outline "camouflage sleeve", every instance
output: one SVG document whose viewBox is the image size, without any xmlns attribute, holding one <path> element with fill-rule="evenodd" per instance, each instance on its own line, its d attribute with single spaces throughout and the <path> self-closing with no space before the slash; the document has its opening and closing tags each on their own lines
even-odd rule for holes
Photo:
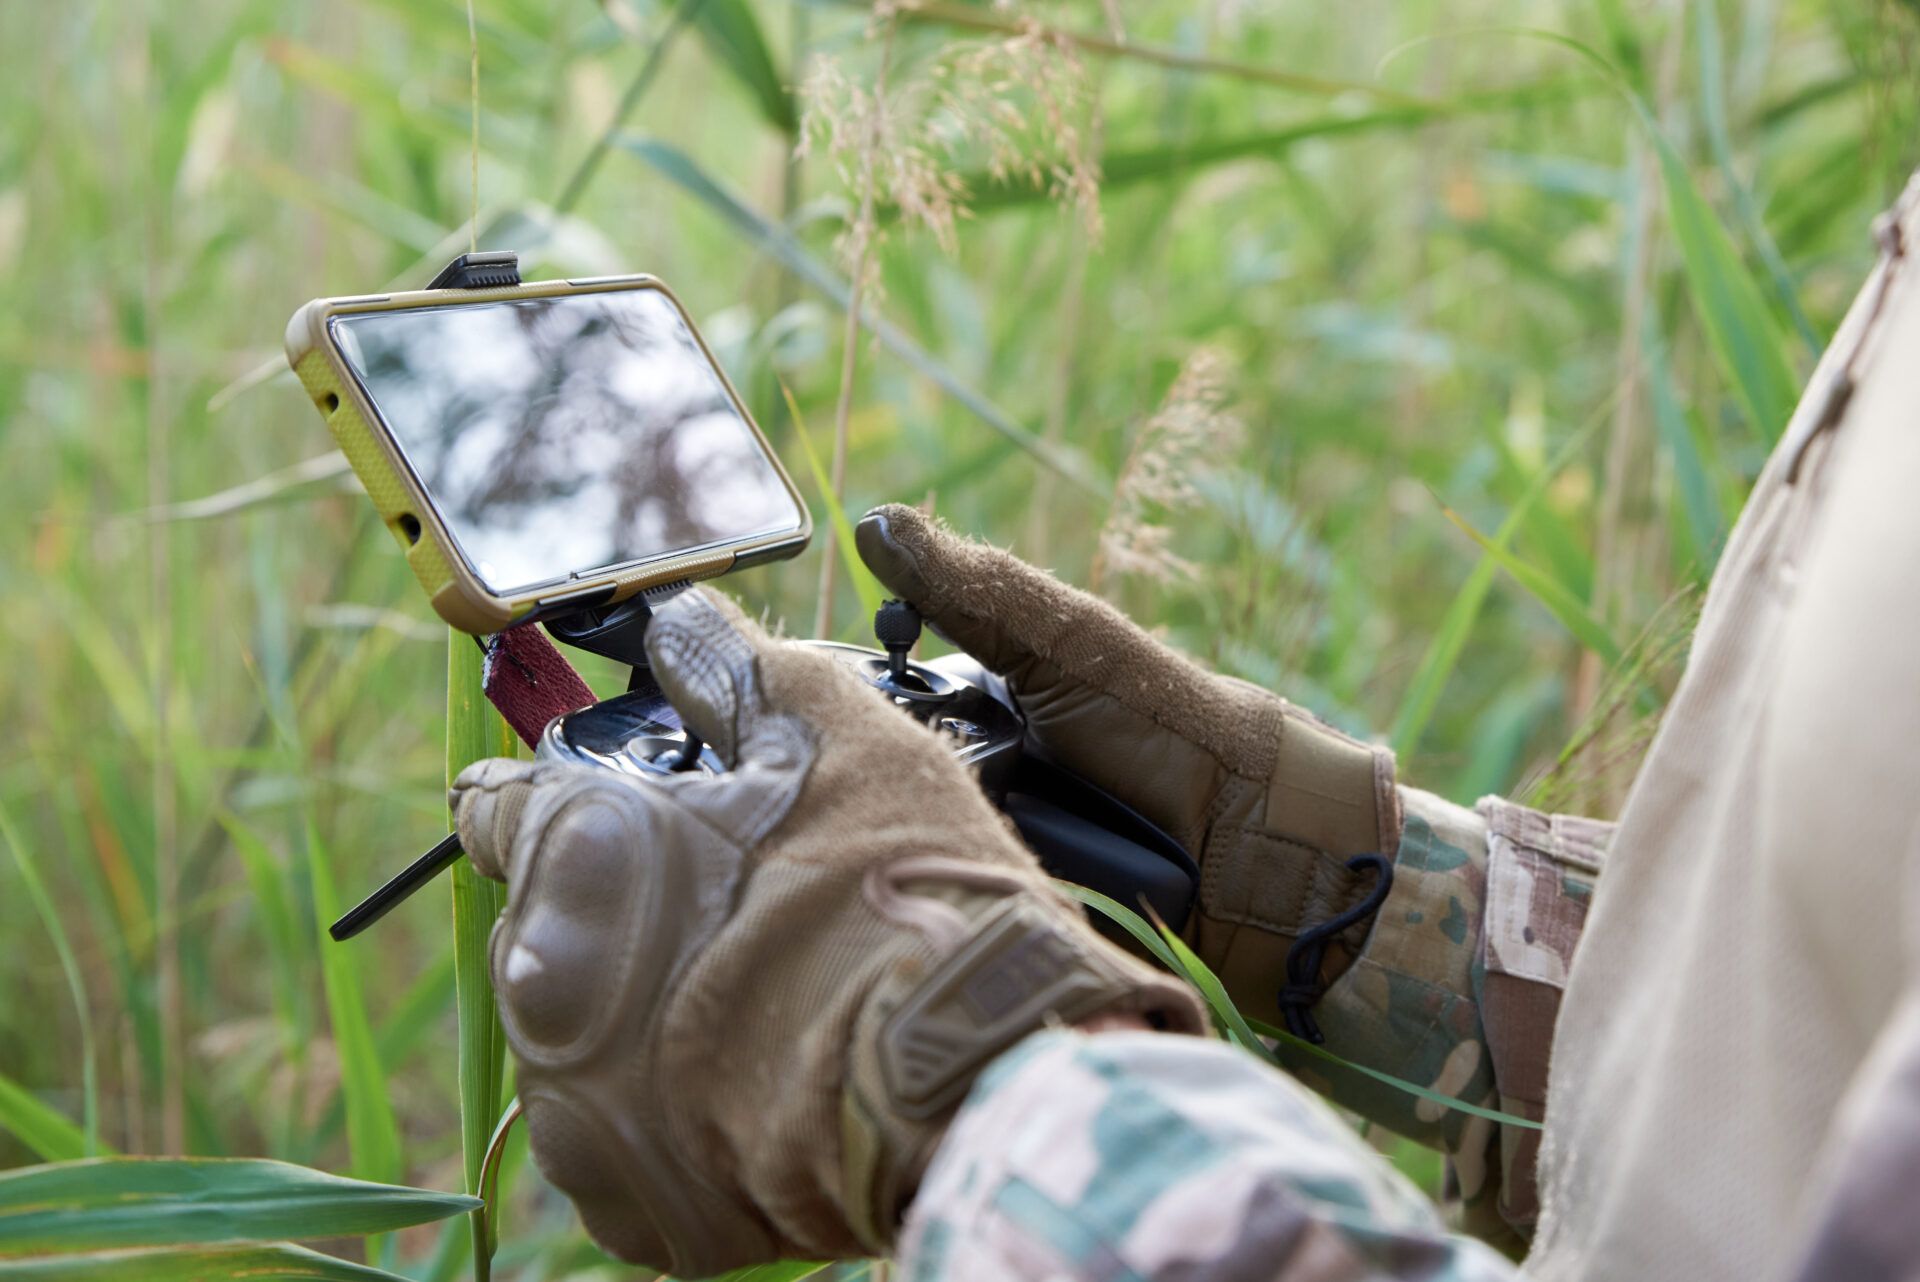
<svg viewBox="0 0 1920 1282">
<path fill-rule="evenodd" d="M 1482 1243 L 1448 1234 L 1434 1208 L 1319 1099 L 1243 1051 L 1220 1043 L 1157 1033 L 1038 1033 L 993 1063 L 977 1082 L 933 1159 L 908 1216 L 896 1257 L 904 1282 L 972 1282 L 976 1279 L 1046 1282 L 1357 1282 L 1362 1279 L 1479 1282 L 1520 1277 L 1513 1265 Z"/>
<path fill-rule="evenodd" d="M 1417 790 L 1401 788 L 1405 820 L 1391 890 L 1357 958 L 1314 1007 L 1328 1049 L 1347 1059 L 1461 1099 L 1537 1122 L 1544 1116 L 1547 1058 L 1566 975 L 1612 826 L 1593 820 L 1541 813 L 1492 797 L 1470 810 Z M 1529 1236 L 1539 1210 L 1534 1180 L 1539 1131 L 1462 1113 L 1282 1047 L 1282 1058 L 1298 1076 L 1339 1103 L 1401 1134 L 1443 1149 L 1450 1158 L 1450 1193 L 1469 1232 L 1514 1249 Z"/>
</svg>

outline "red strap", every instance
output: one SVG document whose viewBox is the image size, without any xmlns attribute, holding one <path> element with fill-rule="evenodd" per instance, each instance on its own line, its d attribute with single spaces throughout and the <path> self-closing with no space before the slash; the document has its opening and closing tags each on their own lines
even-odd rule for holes
<svg viewBox="0 0 1920 1282">
<path fill-rule="evenodd" d="M 483 687 L 485 694 L 525 743 L 535 747 L 547 725 L 556 717 L 596 702 L 595 695 L 539 627 L 528 625 L 498 633 L 487 640 L 483 665 Z"/>
</svg>

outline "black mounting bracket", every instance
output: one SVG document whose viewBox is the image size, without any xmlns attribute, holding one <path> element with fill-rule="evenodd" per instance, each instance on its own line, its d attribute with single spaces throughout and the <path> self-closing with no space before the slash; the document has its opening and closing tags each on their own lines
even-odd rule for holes
<svg viewBox="0 0 1920 1282">
<path fill-rule="evenodd" d="M 477 252 L 462 254 L 450 262 L 426 287 L 431 290 L 448 289 L 479 290 L 521 285 L 517 252 L 508 250 Z"/>
</svg>

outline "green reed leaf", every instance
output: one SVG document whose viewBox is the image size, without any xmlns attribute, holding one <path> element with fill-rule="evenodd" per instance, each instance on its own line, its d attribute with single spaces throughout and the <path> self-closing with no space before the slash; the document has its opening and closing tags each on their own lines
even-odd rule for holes
<svg viewBox="0 0 1920 1282">
<path fill-rule="evenodd" d="M 1336 98 L 1351 94 L 1385 102 L 1421 104 L 1424 100 L 1374 82 L 1337 79 L 1268 65 L 1201 55 L 1138 40 L 1120 40 L 1049 26 L 1038 28 L 1046 38 L 1074 46 L 1084 52 L 1102 57 L 1151 64 L 1174 71 L 1240 81 L 1315 97 Z M 1001 14 L 989 6 L 953 3 L 942 0 L 921 0 L 896 10 L 901 21 L 932 24 L 1005 36 L 1021 36 L 1030 30 L 1019 17 Z M 869 7 L 865 0 L 830 0 L 839 6 Z"/>
<path fill-rule="evenodd" d="M 309 875 L 320 946 L 322 977 L 333 1035 L 341 1067 L 341 1087 L 346 1103 L 348 1140 L 354 1172 L 363 1178 L 395 1183 L 402 1173 L 401 1140 L 392 1102 L 376 1049 L 359 970 L 361 951 L 331 940 L 324 932 L 341 911 L 329 853 L 310 822 L 307 829 Z"/>
<path fill-rule="evenodd" d="M 1174 973 L 1181 976 L 1196 988 L 1220 1025 L 1237 1044 L 1278 1068 L 1281 1063 L 1262 1038 L 1271 1038 L 1305 1054 L 1347 1068 L 1396 1089 L 1457 1111 L 1525 1129 L 1539 1129 L 1539 1122 L 1475 1104 L 1355 1062 L 1271 1026 L 1243 1015 L 1217 976 L 1177 934 L 1160 922 L 1150 923 L 1104 894 L 1060 880 L 1055 884 L 1073 898 L 1103 913 L 1138 941 Z"/>
<path fill-rule="evenodd" d="M 791 137 L 798 133 L 798 116 L 785 79 L 776 68 L 767 42 L 752 7 L 743 0 L 681 0 L 695 7 L 691 18 L 712 56 L 748 90 L 767 121 Z"/>
<path fill-rule="evenodd" d="M 1589 63 L 1626 102 L 1655 154 L 1667 204 L 1669 223 L 1679 248 L 1688 292 L 1716 360 L 1759 438 L 1771 444 L 1784 428 L 1797 395 L 1797 380 L 1784 354 L 1785 340 L 1757 285 L 1720 222 L 1700 192 L 1682 156 L 1667 137 L 1645 99 L 1605 57 L 1581 41 L 1550 31 L 1522 30 L 1507 33 L 1564 47 Z"/>
<path fill-rule="evenodd" d="M 1483 534 L 1452 508 L 1444 508 L 1446 517 L 1483 548 L 1486 554 L 1547 608 L 1583 645 L 1592 650 L 1610 665 L 1618 662 L 1621 652 L 1620 646 L 1603 624 L 1593 616 L 1575 594 L 1546 571 L 1520 558 L 1501 542 Z"/>
<path fill-rule="evenodd" d="M 1698 191 L 1683 161 L 1637 99 L 1636 109 L 1653 140 L 1666 193 L 1670 222 L 1680 249 L 1689 291 L 1713 352 L 1757 434 L 1769 443 L 1777 438 L 1792 413 L 1798 383 L 1784 355 L 1780 331 L 1727 234 Z"/>
<path fill-rule="evenodd" d="M 505 903 L 505 886 L 480 876 L 464 857 L 452 867 L 452 885 L 456 1007 L 458 1015 L 458 1069 L 463 1164 L 466 1190 L 479 1194 L 486 1149 L 501 1112 L 505 1064 L 505 1045 L 490 978 L 488 948 L 492 927 Z M 445 777 L 449 785 L 465 766 L 488 756 L 513 755 L 516 745 L 511 731 L 483 694 L 481 651 L 470 635 L 449 630 Z M 486 1282 L 492 1252 L 482 1215 L 472 1218 L 477 1280 Z"/>
<path fill-rule="evenodd" d="M 832 1266 L 829 1262 L 783 1261 L 775 1263 L 751 1266 L 729 1272 L 706 1282 L 794 1282 L 820 1273 Z M 671 1282 L 670 1278 L 661 1282 Z"/>
<path fill-rule="evenodd" d="M 0 837 L 10 850 L 31 901 L 51 941 L 63 975 L 79 1029 L 83 1092 L 82 1156 L 101 1152 L 98 1133 L 98 1083 L 91 1010 L 80 970 L 62 922 L 30 851 L 19 837 L 8 812 L 0 806 Z M 45 1117 L 32 1117 L 24 1107 L 20 1112 L 41 1136 L 58 1135 L 47 1127 Z"/>
<path fill-rule="evenodd" d="M 1467 643 L 1498 568 L 1498 561 L 1490 549 L 1478 562 L 1452 600 L 1401 700 L 1390 738 L 1396 753 L 1410 753 L 1418 744 Z M 1578 454 L 1603 420 L 1597 415 L 1586 427 L 1573 435 L 1531 481 L 1497 529 L 1492 542 L 1505 551 L 1553 480 Z"/>
<path fill-rule="evenodd" d="M 112 1157 L 0 1172 L 0 1256 L 122 1247 L 366 1235 L 429 1222 L 472 1210 L 477 1200 L 460 1195 L 350 1179 L 278 1161 L 250 1159 Z"/>
<path fill-rule="evenodd" d="M 89 1138 L 84 1129 L 9 1078 L 0 1074 L 0 1129 L 12 1133 L 21 1144 L 46 1161 L 76 1160 L 88 1156 Z M 94 1147 L 101 1147 L 96 1139 Z"/>
<path fill-rule="evenodd" d="M 1255 132 L 1220 136 L 1204 136 L 1151 145 L 1108 148 L 1099 158 L 1100 187 L 1103 196 L 1134 185 L 1172 178 L 1193 178 L 1205 169 L 1242 160 L 1281 161 L 1296 148 L 1322 140 L 1414 129 L 1437 121 L 1513 110 L 1545 100 L 1567 97 L 1566 87 L 1553 81 L 1449 101 L 1389 107 L 1366 112 L 1334 112 Z M 1048 203 L 1057 199 L 1052 175 L 1023 170 L 999 172 L 983 169 L 955 175 L 969 212 L 984 213 Z M 899 217 L 898 206 L 885 202 L 875 210 L 883 222 Z"/>
<path fill-rule="evenodd" d="M 1770 285 L 1810 356 L 1818 357 L 1821 343 L 1801 304 L 1790 272 L 1767 227 L 1749 186 L 1736 169 L 1728 125 L 1723 72 L 1721 28 L 1713 0 L 1694 0 L 1692 8 L 1701 90 L 1702 119 L 1710 147 L 1742 229 L 1766 272 Z"/>
<path fill-rule="evenodd" d="M 827 514 L 836 531 L 836 549 L 868 615 L 878 611 L 886 595 L 882 586 L 858 555 L 853 526 L 842 504 L 835 499 L 828 472 L 813 443 L 802 413 L 790 389 L 783 383 L 781 387 L 799 443 L 816 486 L 820 491 Z"/>
<path fill-rule="evenodd" d="M 273 1245 L 180 1249 L 139 1249 L 0 1261 L 0 1282 L 217 1282 L 230 1278 L 237 1282 L 409 1282 L 398 1275 L 291 1245 Z"/>
</svg>

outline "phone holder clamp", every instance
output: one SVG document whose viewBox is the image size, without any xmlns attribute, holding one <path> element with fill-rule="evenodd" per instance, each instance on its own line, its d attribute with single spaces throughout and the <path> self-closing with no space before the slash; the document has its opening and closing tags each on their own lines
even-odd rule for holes
<svg viewBox="0 0 1920 1282">
<path fill-rule="evenodd" d="M 521 285 L 517 251 L 478 252 L 463 254 L 451 261 L 426 287 L 431 290 L 446 289 L 481 290 Z"/>
</svg>

